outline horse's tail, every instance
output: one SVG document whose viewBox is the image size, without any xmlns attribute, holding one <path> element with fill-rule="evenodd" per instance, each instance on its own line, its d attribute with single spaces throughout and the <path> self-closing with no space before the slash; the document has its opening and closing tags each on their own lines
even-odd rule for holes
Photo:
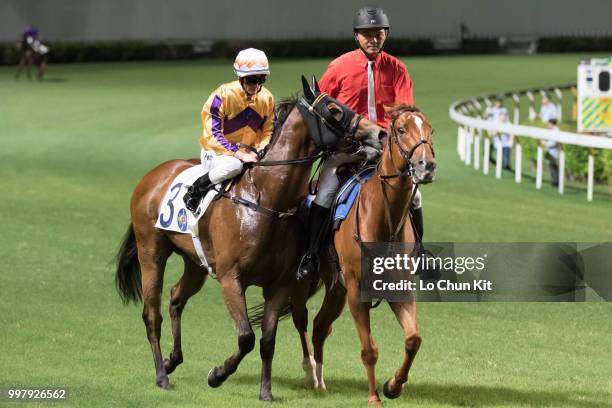
<svg viewBox="0 0 612 408">
<path fill-rule="evenodd" d="M 248 318 L 250 323 L 252 327 L 257 328 L 261 328 L 263 322 L 264 312 L 264 303 L 261 303 L 248 309 Z M 309 299 L 317 293 L 319 289 L 323 286 L 323 280 L 318 280 L 320 281 L 310 283 L 307 299 Z M 279 316 L 279 320 L 282 320 L 288 317 L 291 313 L 291 304 L 289 303 L 280 310 Z"/>
<path fill-rule="evenodd" d="M 142 301 L 141 274 L 140 268 L 138 260 L 138 255 L 134 230 L 132 222 L 130 223 L 116 257 L 117 272 L 115 278 L 115 285 L 123 302 L 126 304 L 131 301 L 135 303 Z"/>
</svg>

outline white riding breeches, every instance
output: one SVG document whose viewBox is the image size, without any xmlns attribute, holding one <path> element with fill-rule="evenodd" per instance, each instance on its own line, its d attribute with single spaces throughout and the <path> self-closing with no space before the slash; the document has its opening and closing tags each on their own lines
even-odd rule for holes
<svg viewBox="0 0 612 408">
<path fill-rule="evenodd" d="M 243 163 L 238 159 L 232 156 L 226 155 L 217 155 L 214 151 L 201 149 L 201 162 L 205 172 L 209 172 L 209 178 L 213 184 L 218 184 L 225 180 L 233 178 L 240 174 L 243 168 Z"/>
</svg>

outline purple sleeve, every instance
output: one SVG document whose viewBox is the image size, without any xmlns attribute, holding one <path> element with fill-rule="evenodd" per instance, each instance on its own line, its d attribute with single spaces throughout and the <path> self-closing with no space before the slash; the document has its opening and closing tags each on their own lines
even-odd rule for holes
<svg viewBox="0 0 612 408">
<path fill-rule="evenodd" d="M 212 132 L 217 142 L 221 145 L 226 149 L 230 151 L 235 152 L 239 150 L 236 146 L 231 143 L 223 136 L 222 127 L 222 119 L 220 113 L 220 108 L 222 104 L 221 98 L 217 95 L 215 95 L 210 111 L 212 119 Z"/>
</svg>

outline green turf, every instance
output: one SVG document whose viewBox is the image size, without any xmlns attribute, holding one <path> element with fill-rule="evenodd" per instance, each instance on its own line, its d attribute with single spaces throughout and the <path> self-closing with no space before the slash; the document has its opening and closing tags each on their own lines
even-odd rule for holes
<svg viewBox="0 0 612 408">
<path fill-rule="evenodd" d="M 0 68 L 0 254 L 3 260 L 0 269 L 0 386 L 69 386 L 71 407 L 142 406 L 258 406 L 260 359 L 256 351 L 246 358 L 236 375 L 215 391 L 204 384 L 207 370 L 229 356 L 236 343 L 231 322 L 222 301 L 217 282 L 212 281 L 188 304 L 183 321 L 184 364 L 170 377 L 175 389 L 167 393 L 155 388 L 151 355 L 138 307 L 123 308 L 113 286 L 112 257 L 129 222 L 128 201 L 133 188 L 145 171 L 170 158 L 197 156 L 201 105 L 215 86 L 233 78 L 229 61 L 206 61 L 161 63 L 97 64 L 50 66 L 47 82 L 14 81 L 12 68 Z M 612 307 L 608 304 L 538 304 L 532 303 L 440 304 L 420 304 L 419 320 L 424 341 L 404 395 L 387 406 L 516 406 L 603 407 L 612 402 Z M 601 193 L 589 204 L 584 189 L 570 189 L 563 197 L 547 184 L 538 192 L 530 179 L 517 186 L 509 173 L 500 182 L 463 165 L 456 155 L 456 128 L 447 115 L 450 102 L 467 96 L 533 86 L 567 83 L 575 80 L 577 55 L 550 55 L 531 57 L 458 57 L 405 59 L 415 83 L 415 99 L 436 129 L 436 151 L 440 169 L 437 182 L 424 188 L 427 240 L 437 241 L 612 241 L 612 199 Z M 366 397 L 365 375 L 350 314 L 345 312 L 336 324 L 326 350 L 326 395 L 302 388 L 298 339 L 289 321 L 280 326 L 273 375 L 273 395 L 285 406 L 362 406 Z M 373 333 L 381 349 L 377 372 L 381 386 L 397 367 L 403 354 L 401 330 L 385 305 L 373 312 Z M 321 74 L 326 60 L 274 61 L 268 87 L 279 98 L 299 90 L 299 74 Z M 180 264 L 175 259 L 167 266 L 165 295 L 180 275 Z M 170 351 L 171 337 L 166 313 L 162 341 L 164 354 Z M 251 290 L 250 301 L 258 301 L 257 290 Z M 318 297 L 311 302 L 311 313 L 318 307 Z"/>
</svg>

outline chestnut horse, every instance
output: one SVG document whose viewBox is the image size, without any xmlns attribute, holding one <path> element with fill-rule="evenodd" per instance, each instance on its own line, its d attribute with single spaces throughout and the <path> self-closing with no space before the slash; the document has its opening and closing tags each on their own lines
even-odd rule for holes
<svg viewBox="0 0 612 408">
<path fill-rule="evenodd" d="M 271 400 L 271 369 L 279 311 L 287 306 L 291 288 L 295 285 L 295 274 L 302 248 L 300 224 L 296 217 L 287 216 L 298 206 L 305 190 L 318 147 L 331 148 L 341 138 L 349 137 L 380 150 L 382 146 L 380 139 L 385 131 L 374 123 L 362 118 L 332 98 L 309 88 L 304 78 L 304 98 L 285 106 L 284 114 L 263 159 L 235 182 L 227 194 L 248 207 L 223 197 L 213 202 L 199 222 L 200 237 L 210 266 L 215 270 L 227 308 L 234 321 L 237 334 L 238 350 L 221 365 L 211 369 L 208 375 L 208 385 L 218 387 L 236 371 L 241 360 L 255 347 L 255 336 L 248 318 L 244 293 L 249 285 L 262 286 L 265 301 L 260 346 L 262 365 L 260 400 Z M 208 271 L 201 267 L 191 236 L 157 229 L 155 225 L 165 192 L 178 174 L 191 166 L 198 165 L 197 161 L 173 160 L 164 163 L 147 173 L 134 190 L 130 203 L 131 222 L 118 255 L 116 283 L 124 302 L 144 300 L 143 318 L 153 355 L 157 386 L 169 389 L 168 375 L 182 362 L 181 337 L 181 314 L 189 298 L 199 291 L 204 284 Z M 164 271 L 167 259 L 173 253 L 180 255 L 184 262 L 184 274 L 172 288 L 169 308 L 174 344 L 169 358 L 164 360 L 160 348 L 162 318 L 160 311 Z M 316 124 L 317 136 L 312 135 L 310 124 Z M 335 140 L 329 141 L 330 128 L 336 136 Z"/>
<path fill-rule="evenodd" d="M 386 108 L 391 120 L 389 135 L 379 163 L 373 175 L 363 184 L 355 205 L 333 236 L 333 244 L 338 256 L 339 266 L 344 275 L 345 288 L 338 284 L 333 284 L 332 267 L 327 256 L 321 255 L 323 261 L 321 273 L 327 289 L 322 306 L 314 321 L 312 341 L 315 355 L 311 355 L 307 337 L 307 323 L 308 319 L 304 293 L 293 293 L 292 298 L 292 312 L 294 324 L 300 336 L 304 358 L 303 367 L 306 372 L 307 381 L 311 381 L 314 387 L 325 389 L 323 374 L 323 355 L 324 343 L 331 331 L 332 324 L 341 313 L 348 295 L 349 307 L 355 323 L 361 344 L 361 357 L 367 373 L 368 383 L 368 404 L 377 405 L 381 402 L 376 388 L 375 367 L 378 357 L 378 350 L 370 331 L 370 303 L 360 302 L 361 258 L 360 243 L 365 242 L 416 242 L 420 239 L 415 232 L 410 218 L 407 214 L 413 197 L 413 184 L 432 182 L 435 176 L 436 164 L 432 143 L 432 128 L 418 108 L 402 105 Z M 412 295 L 409 302 L 389 302 L 390 306 L 404 332 L 405 359 L 392 378 L 385 383 L 384 394 L 389 398 L 397 398 L 401 393 L 409 371 L 421 343 L 416 316 L 416 303 Z"/>
</svg>

